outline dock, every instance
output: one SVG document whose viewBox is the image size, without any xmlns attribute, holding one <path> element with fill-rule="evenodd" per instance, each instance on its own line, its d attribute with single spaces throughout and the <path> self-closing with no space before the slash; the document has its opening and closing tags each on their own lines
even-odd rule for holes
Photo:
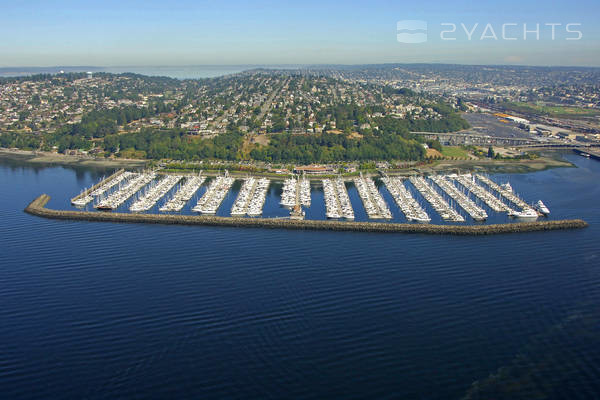
<svg viewBox="0 0 600 400">
<path fill-rule="evenodd" d="M 533 208 L 520 198 L 520 197 L 510 190 L 504 188 L 499 185 L 487 177 L 481 174 L 477 174 L 476 176 L 478 180 L 482 182 L 486 185 L 492 190 L 498 193 L 499 195 L 513 204 L 523 211 Z"/>
<path fill-rule="evenodd" d="M 127 172 L 123 169 L 120 169 L 108 177 L 105 178 L 96 184 L 89 188 L 84 190 L 78 195 L 71 199 L 71 204 L 72 204 L 78 207 L 84 207 L 95 199 L 94 197 L 102 195 L 113 186 L 117 185 L 132 174 L 131 172 Z"/>
<path fill-rule="evenodd" d="M 476 204 L 466 195 L 462 192 L 452 183 L 448 177 L 440 175 L 436 175 L 429 178 L 451 198 L 458 203 L 459 206 L 476 221 L 485 221 L 488 217 L 487 212 Z"/>
<path fill-rule="evenodd" d="M 372 179 L 362 177 L 362 176 L 354 179 L 354 183 L 357 189 L 366 211 L 370 219 L 392 219 L 392 214 Z"/>
<path fill-rule="evenodd" d="M 476 182 L 474 177 L 470 174 L 466 174 L 464 175 L 459 175 L 456 177 L 456 181 L 465 188 L 487 205 L 491 209 L 496 212 L 510 212 L 512 211 L 510 207 L 499 199 L 486 189 L 477 183 Z"/>
<path fill-rule="evenodd" d="M 205 214 L 215 214 L 234 182 L 234 179 L 228 176 L 220 176 L 211 182 L 211 183 L 207 191 L 200 199 L 196 205 L 192 210 L 195 212 L 199 212 Z"/>
<path fill-rule="evenodd" d="M 249 216 L 260 216 L 262 213 L 263 207 L 266 200 L 266 196 L 270 183 L 269 179 L 261 178 L 257 180 L 254 186 L 252 195 L 248 204 L 246 214 Z"/>
<path fill-rule="evenodd" d="M 244 181 L 231 210 L 231 216 L 242 216 L 246 215 L 251 216 L 257 216 L 261 215 L 263 206 L 266 199 L 266 194 L 271 181 L 265 178 L 257 179 L 250 177 Z"/>
<path fill-rule="evenodd" d="M 303 178 L 299 179 L 289 178 L 284 181 L 282 196 L 280 204 L 291 209 L 295 208 L 296 206 L 303 207 L 310 207 L 311 203 L 311 193 L 310 180 Z"/>
<path fill-rule="evenodd" d="M 142 194 L 130 207 L 130 211 L 135 212 L 140 212 L 149 210 L 151 208 L 177 184 L 184 176 L 178 175 L 166 175 L 157 183 L 150 186 L 145 193 Z"/>
<path fill-rule="evenodd" d="M 325 179 L 322 181 L 324 190 L 326 209 L 326 217 L 332 219 L 338 219 L 343 218 L 351 220 L 354 219 L 354 214 L 344 182 L 341 178 L 335 180 Z"/>
<path fill-rule="evenodd" d="M 384 177 L 382 179 L 398 206 L 409 221 L 424 222 L 430 222 L 431 219 L 425 210 L 423 209 L 406 188 L 401 178 L 397 177 Z"/>
<path fill-rule="evenodd" d="M 444 220 L 452 222 L 465 222 L 464 217 L 459 214 L 455 209 L 451 207 L 435 189 L 429 185 L 424 177 L 414 176 L 408 179 L 415 187 L 441 217 Z"/>
<path fill-rule="evenodd" d="M 156 177 L 156 173 L 152 172 L 143 172 L 145 173 L 133 174 L 130 180 L 128 180 L 126 184 L 95 205 L 95 208 L 103 210 L 112 210 L 116 209 L 154 179 Z"/>
<path fill-rule="evenodd" d="M 204 182 L 205 178 L 200 174 L 196 176 L 190 176 L 186 178 L 185 182 L 173 196 L 173 197 L 166 202 L 158 211 L 165 212 L 174 212 L 181 211 L 185 205 L 192 197 L 198 190 Z"/>
<path fill-rule="evenodd" d="M 249 178 L 244 180 L 242 186 L 234 203 L 230 212 L 231 216 L 241 216 L 246 215 L 250 199 L 254 191 L 256 184 L 256 178 Z"/>
</svg>

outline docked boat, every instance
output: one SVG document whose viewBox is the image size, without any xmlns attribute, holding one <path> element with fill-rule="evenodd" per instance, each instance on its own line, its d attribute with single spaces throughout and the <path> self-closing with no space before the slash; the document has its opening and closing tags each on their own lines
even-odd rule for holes
<svg viewBox="0 0 600 400">
<path fill-rule="evenodd" d="M 536 219 L 540 216 L 539 215 L 536 210 L 530 208 L 519 211 L 514 210 L 509 213 L 509 216 L 516 218 L 523 219 Z"/>
<path fill-rule="evenodd" d="M 543 214 L 544 215 L 549 215 L 550 213 L 549 209 L 547 207 L 542 201 L 543 200 L 539 200 L 536 204 L 536 210 Z"/>
<path fill-rule="evenodd" d="M 513 191 L 513 189 L 509 182 L 500 185 L 501 188 L 507 191 L 512 193 Z"/>
</svg>

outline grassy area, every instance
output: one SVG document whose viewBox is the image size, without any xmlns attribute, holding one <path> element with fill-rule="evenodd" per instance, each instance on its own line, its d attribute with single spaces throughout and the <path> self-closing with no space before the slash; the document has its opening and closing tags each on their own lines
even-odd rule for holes
<svg viewBox="0 0 600 400">
<path fill-rule="evenodd" d="M 519 112 L 535 114 L 558 118 L 579 118 L 600 116 L 600 110 L 586 108 L 567 106 L 547 106 L 542 104 L 528 103 L 522 103 L 513 102 L 509 103 L 503 103 L 502 105 L 505 109 Z"/>
<path fill-rule="evenodd" d="M 448 158 L 464 158 L 464 159 L 468 158 L 468 152 L 464 148 L 456 146 L 444 146 L 442 149 L 442 155 Z"/>
</svg>

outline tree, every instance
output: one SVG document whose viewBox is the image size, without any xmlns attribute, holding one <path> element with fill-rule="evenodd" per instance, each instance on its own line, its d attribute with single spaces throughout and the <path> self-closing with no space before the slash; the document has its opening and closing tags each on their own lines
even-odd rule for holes
<svg viewBox="0 0 600 400">
<path fill-rule="evenodd" d="M 495 157 L 495 153 L 492 146 L 491 145 L 488 149 L 488 153 L 487 157 L 489 158 L 493 158 Z"/>
</svg>

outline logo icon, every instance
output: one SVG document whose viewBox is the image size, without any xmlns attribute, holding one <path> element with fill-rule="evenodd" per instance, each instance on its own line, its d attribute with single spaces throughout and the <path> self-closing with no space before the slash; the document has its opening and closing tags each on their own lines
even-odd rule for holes
<svg viewBox="0 0 600 400">
<path fill-rule="evenodd" d="M 422 20 L 403 20 L 397 22 L 397 41 L 401 43 L 422 43 L 427 41 L 427 22 Z"/>
</svg>

